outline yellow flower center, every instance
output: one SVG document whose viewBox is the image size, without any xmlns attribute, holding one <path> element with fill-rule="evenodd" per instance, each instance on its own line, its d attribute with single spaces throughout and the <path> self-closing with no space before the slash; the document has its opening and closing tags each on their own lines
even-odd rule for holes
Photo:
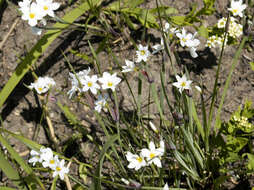
<svg viewBox="0 0 254 190">
<path fill-rule="evenodd" d="M 188 41 L 184 38 L 182 38 L 182 41 L 184 42 Z"/>
<path fill-rule="evenodd" d="M 219 23 L 220 26 L 224 26 L 224 21 L 223 21 Z"/>
<path fill-rule="evenodd" d="M 136 158 L 139 163 L 140 163 L 144 160 L 140 157 L 138 157 Z"/>
<path fill-rule="evenodd" d="M 57 172 L 61 171 L 62 168 L 58 167 L 56 167 L 56 171 L 59 171 Z"/>
<path fill-rule="evenodd" d="M 181 84 L 182 87 L 185 87 L 186 85 L 185 81 L 184 83 L 183 81 Z"/>
<path fill-rule="evenodd" d="M 46 12 L 48 10 L 48 6 L 45 5 L 43 8 Z"/>
<path fill-rule="evenodd" d="M 108 82 L 108 86 L 111 87 L 113 86 L 113 83 L 112 82 Z"/>
<path fill-rule="evenodd" d="M 92 87 L 92 82 L 89 82 L 87 83 L 88 87 Z"/>
<path fill-rule="evenodd" d="M 32 20 L 35 16 L 35 14 L 34 13 L 30 13 L 29 16 Z"/>
<path fill-rule="evenodd" d="M 237 13 L 239 11 L 237 9 L 233 9 L 233 13 Z"/>
<path fill-rule="evenodd" d="M 141 50 L 140 53 L 141 55 L 145 55 L 145 50 Z"/>
<path fill-rule="evenodd" d="M 154 153 L 150 153 L 149 157 L 151 158 L 149 159 L 153 159 L 155 156 L 155 154 Z"/>
<path fill-rule="evenodd" d="M 56 162 L 54 160 L 50 160 L 50 164 L 54 164 Z"/>
<path fill-rule="evenodd" d="M 44 89 L 40 87 L 38 89 L 40 92 Z"/>
</svg>

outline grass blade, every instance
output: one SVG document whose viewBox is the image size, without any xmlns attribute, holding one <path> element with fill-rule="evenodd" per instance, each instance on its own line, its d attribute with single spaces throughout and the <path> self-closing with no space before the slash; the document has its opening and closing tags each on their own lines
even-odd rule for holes
<svg viewBox="0 0 254 190">
<path fill-rule="evenodd" d="M 0 168 L 3 172 L 13 183 L 14 184 L 20 189 L 27 189 L 25 188 L 21 185 L 21 179 L 18 172 L 12 167 L 10 163 L 6 160 L 4 155 L 2 151 L 0 149 Z M 5 189 L 5 187 L 0 187 L 0 189 Z"/>
<path fill-rule="evenodd" d="M 233 69 L 234 70 L 240 55 L 245 43 L 246 42 L 248 38 L 246 37 L 244 37 L 234 57 L 232 66 L 231 66 L 228 77 L 227 78 L 226 83 L 224 87 L 222 97 L 220 102 L 219 107 L 217 111 L 215 124 L 215 128 L 217 128 L 217 130 L 220 126 L 220 115 L 221 111 L 224 101 L 226 95 L 231 79 L 233 73 Z"/>
<path fill-rule="evenodd" d="M 106 155 L 107 150 L 112 146 L 113 146 L 113 143 L 119 138 L 118 135 L 114 135 L 114 136 L 109 137 L 107 142 L 104 146 L 100 154 L 99 158 L 99 162 L 98 166 L 96 170 L 96 177 L 94 177 L 94 180 L 92 185 L 91 186 L 90 190 L 101 190 L 101 172 L 104 160 L 104 159 Z"/>
</svg>

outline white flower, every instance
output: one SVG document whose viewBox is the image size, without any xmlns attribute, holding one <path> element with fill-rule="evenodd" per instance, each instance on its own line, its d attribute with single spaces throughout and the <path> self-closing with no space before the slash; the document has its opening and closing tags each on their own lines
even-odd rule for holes
<svg viewBox="0 0 254 190">
<path fill-rule="evenodd" d="M 143 46 L 140 44 L 139 43 L 138 50 L 136 52 L 137 58 L 136 62 L 141 62 L 143 60 L 145 62 L 146 62 L 151 54 L 148 49 L 148 46 Z"/>
<path fill-rule="evenodd" d="M 90 89 L 93 94 L 97 94 L 97 89 L 100 89 L 100 87 L 97 83 L 98 78 L 96 77 L 98 76 L 94 75 L 91 77 L 87 75 L 83 78 L 85 79 L 81 79 L 81 83 L 83 86 L 82 91 L 85 92 L 89 90 Z"/>
<path fill-rule="evenodd" d="M 70 89 L 67 93 L 68 96 L 69 94 L 69 98 L 71 98 L 74 92 L 75 93 L 77 91 L 81 92 L 82 90 L 83 89 L 79 86 L 82 85 L 78 82 L 85 78 L 86 75 L 87 77 L 88 73 L 89 75 L 90 69 L 89 67 L 88 70 L 84 70 L 77 73 L 76 74 L 76 75 L 72 73 L 69 73 L 70 78 L 68 79 L 71 80 L 72 86 L 71 91 Z"/>
<path fill-rule="evenodd" d="M 151 53 L 153 54 L 158 53 L 156 52 L 160 52 L 159 51 L 164 49 L 164 45 L 163 38 L 161 38 L 161 43 L 159 44 L 157 44 L 151 47 L 155 50 Z"/>
<path fill-rule="evenodd" d="M 167 22 L 166 22 L 163 29 L 164 32 L 168 33 L 170 29 L 170 24 Z"/>
<path fill-rule="evenodd" d="M 196 52 L 196 48 L 194 47 L 189 47 L 189 51 L 191 55 L 193 58 L 197 58 L 198 56 L 198 54 Z"/>
<path fill-rule="evenodd" d="M 162 156 L 162 152 L 161 150 L 163 149 L 156 149 L 155 146 L 154 142 L 150 142 L 149 145 L 149 149 L 145 149 L 147 148 L 141 150 L 141 155 L 147 159 L 147 163 L 150 164 L 154 163 L 157 167 L 162 167 L 161 163 L 160 156 Z"/>
<path fill-rule="evenodd" d="M 182 91 L 186 89 L 190 89 L 191 88 L 190 85 L 192 82 L 191 80 L 187 80 L 186 76 L 185 75 L 185 74 L 181 77 L 177 75 L 176 76 L 177 82 L 174 82 L 173 85 L 174 86 L 178 88 L 180 92 L 181 94 L 182 92 Z"/>
<path fill-rule="evenodd" d="M 232 38 L 237 38 L 241 36 L 243 32 L 243 27 L 242 25 L 235 22 L 232 22 L 229 26 L 229 31 L 228 29 L 229 36 L 234 37 Z"/>
<path fill-rule="evenodd" d="M 192 57 L 194 58 L 198 57 L 198 54 L 196 52 L 196 48 L 200 43 L 201 42 L 197 39 L 195 39 L 195 37 L 197 33 L 197 31 L 192 37 L 191 39 L 186 42 L 186 46 L 187 46 Z"/>
<path fill-rule="evenodd" d="M 23 0 L 23 1 L 18 3 L 18 4 L 20 8 L 18 9 L 22 12 L 23 12 L 30 8 L 31 2 L 31 0 Z"/>
<path fill-rule="evenodd" d="M 179 33 L 179 30 L 177 28 L 173 27 L 172 28 L 168 22 L 166 22 L 164 26 L 163 31 L 166 33 L 173 33 L 171 34 Z"/>
<path fill-rule="evenodd" d="M 60 161 L 59 160 L 57 155 L 53 156 L 53 153 L 52 156 L 48 158 L 43 162 L 42 163 L 42 164 L 44 168 L 48 167 L 52 169 L 53 169 L 58 165 L 56 164 Z"/>
<path fill-rule="evenodd" d="M 182 32 L 183 33 L 178 32 L 180 33 L 176 33 L 176 36 L 180 39 L 180 43 L 182 47 L 184 47 L 188 44 L 185 44 L 189 42 L 188 41 L 192 39 L 192 34 L 190 33 L 187 34 L 185 29 L 183 27 Z"/>
<path fill-rule="evenodd" d="M 162 190 L 169 190 L 168 184 L 166 183 Z"/>
<path fill-rule="evenodd" d="M 53 170 L 54 170 L 53 175 L 53 177 L 56 177 L 58 174 L 60 178 L 62 180 L 64 180 L 64 175 L 68 173 L 69 172 L 69 168 L 68 168 L 64 166 L 65 162 L 64 160 L 60 160 L 62 161 L 58 162 Z"/>
<path fill-rule="evenodd" d="M 136 68 L 134 62 L 127 60 L 125 60 L 126 66 L 122 66 L 123 70 L 122 71 L 123 73 L 128 72 L 134 71 Z"/>
<path fill-rule="evenodd" d="M 133 169 L 137 170 L 140 169 L 142 167 L 146 166 L 146 162 L 143 156 L 135 155 L 137 154 L 132 154 L 132 153 L 128 151 L 126 155 L 127 160 L 130 162 L 128 166 L 127 167 L 131 169 L 135 168 Z"/>
<path fill-rule="evenodd" d="M 149 124 L 152 129 L 155 133 L 158 133 L 158 130 L 155 126 L 150 120 L 149 123 Z"/>
<path fill-rule="evenodd" d="M 217 37 L 214 35 L 212 36 L 210 36 L 207 40 L 206 46 L 210 48 L 212 48 L 213 46 L 213 49 L 216 45 L 217 41 Z"/>
<path fill-rule="evenodd" d="M 20 9 L 22 12 L 23 13 L 22 18 L 24 20 L 28 20 L 28 24 L 31 26 L 35 26 L 37 24 L 38 20 L 42 19 L 43 17 L 37 4 L 33 2 L 30 7 L 24 8 L 24 6 Z"/>
<path fill-rule="evenodd" d="M 52 148 L 47 147 L 49 148 L 43 148 L 43 146 L 40 150 L 42 161 L 49 160 L 52 156 L 53 158 L 53 153 L 51 149 Z"/>
<path fill-rule="evenodd" d="M 226 23 L 227 19 L 228 18 L 222 17 L 224 18 L 219 19 L 217 25 L 218 28 L 225 28 Z"/>
<path fill-rule="evenodd" d="M 47 148 L 41 147 L 39 152 L 35 151 L 36 150 L 31 150 L 30 155 L 31 153 L 32 158 L 29 159 L 28 162 L 33 164 L 33 167 L 37 162 L 41 163 L 46 160 L 52 155 L 53 157 L 53 153 L 51 149 L 49 148 Z"/>
<path fill-rule="evenodd" d="M 31 83 L 28 87 L 31 89 L 35 89 L 38 94 L 42 94 L 47 92 L 51 87 L 55 85 L 55 81 L 52 78 L 48 77 L 39 77 L 36 81 L 35 83 Z"/>
<path fill-rule="evenodd" d="M 121 79 L 117 77 L 117 73 L 114 73 L 112 76 L 110 73 L 106 72 L 104 72 L 102 77 L 98 79 L 101 84 L 102 82 L 102 89 L 112 89 L 110 90 L 115 91 L 116 86 L 121 82 Z"/>
<path fill-rule="evenodd" d="M 160 146 L 161 147 L 157 148 L 157 151 L 161 154 L 158 156 L 163 156 L 165 151 L 165 144 L 163 140 L 160 140 Z"/>
<path fill-rule="evenodd" d="M 171 29 L 170 27 L 170 32 L 173 34 L 179 33 L 180 32 L 177 28 L 173 27 Z"/>
<path fill-rule="evenodd" d="M 40 162 L 41 164 L 42 160 L 40 154 L 40 153 L 34 150 L 31 150 L 30 155 L 33 157 L 29 159 L 28 162 L 28 163 L 32 163 L 33 167 L 37 162 Z"/>
<path fill-rule="evenodd" d="M 52 17 L 54 17 L 54 11 L 58 9 L 60 6 L 60 4 L 55 2 L 53 4 L 52 0 L 36 0 L 38 6 L 40 10 L 42 15 L 44 16 L 48 15 Z"/>
<path fill-rule="evenodd" d="M 107 101 L 106 101 L 108 97 L 107 93 L 106 96 L 105 94 L 103 98 L 102 95 L 100 95 L 98 96 L 98 100 L 95 101 L 95 110 L 100 113 L 102 108 L 107 104 Z"/>
<path fill-rule="evenodd" d="M 243 15 L 242 11 L 243 12 L 246 8 L 247 6 L 246 4 L 242 4 L 242 0 L 236 1 L 232 0 L 231 3 L 231 7 L 227 9 L 232 12 L 233 16 L 238 16 L 242 17 Z"/>
</svg>

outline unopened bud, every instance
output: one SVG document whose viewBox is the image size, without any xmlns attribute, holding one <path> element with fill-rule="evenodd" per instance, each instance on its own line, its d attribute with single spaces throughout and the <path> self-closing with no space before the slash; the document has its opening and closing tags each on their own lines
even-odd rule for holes
<svg viewBox="0 0 254 190">
<path fill-rule="evenodd" d="M 195 89 L 201 93 L 202 93 L 202 89 L 198 86 L 196 84 Z"/>
<path fill-rule="evenodd" d="M 148 82 L 151 83 L 155 82 L 154 81 L 151 77 L 149 77 L 148 73 L 145 71 L 141 71 L 142 74 L 146 77 Z"/>
<path fill-rule="evenodd" d="M 135 181 L 131 180 L 130 184 L 128 185 L 137 189 L 141 189 L 142 185 L 139 183 Z"/>
<path fill-rule="evenodd" d="M 150 120 L 149 124 L 152 129 L 155 133 L 158 133 L 158 130 L 152 122 Z"/>
<path fill-rule="evenodd" d="M 123 178 L 121 178 L 121 181 L 127 185 L 131 184 L 130 183 L 127 179 Z"/>
</svg>

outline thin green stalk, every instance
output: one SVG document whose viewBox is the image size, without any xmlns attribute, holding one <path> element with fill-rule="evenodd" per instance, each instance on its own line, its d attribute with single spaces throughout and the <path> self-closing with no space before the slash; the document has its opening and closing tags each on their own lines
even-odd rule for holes
<svg viewBox="0 0 254 190">
<path fill-rule="evenodd" d="M 88 42 L 89 46 L 93 56 L 95 60 L 98 71 L 100 75 L 102 74 L 101 71 L 99 62 L 96 54 L 89 40 Z"/>
<path fill-rule="evenodd" d="M 138 123 L 140 127 L 141 125 L 141 104 L 142 100 L 141 102 L 142 88 L 142 77 L 141 73 L 139 73 L 138 82 L 138 98 L 137 102 L 138 108 L 137 106 L 138 119 Z"/>
<path fill-rule="evenodd" d="M 217 68 L 215 81 L 212 95 L 212 100 L 209 112 L 209 117 L 208 121 L 207 134 L 209 134 L 210 133 L 211 123 L 213 115 L 214 106 L 215 102 L 215 97 L 217 96 L 218 84 L 219 75 L 222 62 L 222 59 L 224 51 L 225 44 L 227 36 L 227 31 L 225 31 L 223 38 L 222 50 L 221 51 L 219 59 L 218 68 Z M 226 26 L 229 24 L 229 16 L 227 19 Z"/>
</svg>

